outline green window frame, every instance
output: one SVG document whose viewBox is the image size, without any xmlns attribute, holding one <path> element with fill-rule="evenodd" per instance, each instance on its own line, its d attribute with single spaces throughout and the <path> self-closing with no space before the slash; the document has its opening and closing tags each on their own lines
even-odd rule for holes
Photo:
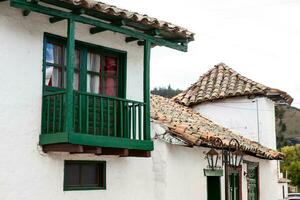
<svg viewBox="0 0 300 200">
<path fill-rule="evenodd" d="M 103 69 L 103 64 L 101 64 L 101 70 L 99 73 L 88 71 L 87 66 L 88 58 L 88 53 L 96 53 L 102 56 L 105 56 L 117 58 L 117 65 L 118 65 L 116 77 L 117 79 L 117 97 L 122 98 L 126 98 L 127 60 L 127 52 L 120 50 L 102 46 L 75 40 L 75 54 L 79 54 L 80 59 L 78 67 L 74 66 L 74 72 L 79 74 L 79 85 L 78 90 L 82 92 L 87 92 L 87 74 L 98 74 L 100 79 L 102 79 L 98 81 L 103 81 L 105 76 Z M 65 53 L 67 53 L 63 47 L 61 54 L 64 54 L 64 55 L 59 64 L 55 63 L 51 63 L 47 62 L 46 58 L 47 54 L 47 44 L 51 43 L 63 46 L 67 46 L 67 40 L 66 38 L 48 33 L 44 33 L 43 58 L 43 91 L 45 95 L 45 93 L 65 90 L 64 86 L 66 66 Z M 59 87 L 48 86 L 45 84 L 46 80 L 46 71 L 47 67 L 52 67 L 61 70 L 61 82 Z M 102 88 L 105 85 L 100 83 Z"/>
<path fill-rule="evenodd" d="M 64 191 L 81 190 L 105 190 L 106 188 L 106 162 L 104 161 L 87 161 L 69 160 L 65 160 L 64 165 L 64 184 L 63 189 Z M 91 183 L 91 180 L 95 182 Z"/>
</svg>

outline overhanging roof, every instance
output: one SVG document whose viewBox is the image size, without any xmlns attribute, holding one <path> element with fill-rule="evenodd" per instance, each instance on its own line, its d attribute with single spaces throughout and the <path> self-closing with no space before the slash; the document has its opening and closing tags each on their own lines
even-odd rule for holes
<svg viewBox="0 0 300 200">
<path fill-rule="evenodd" d="M 245 96 L 264 96 L 275 101 L 275 102 L 279 103 L 292 104 L 293 99 L 290 95 L 285 92 L 278 89 L 275 89 L 256 82 L 245 77 L 223 63 L 219 63 L 221 64 L 216 65 L 201 76 L 197 82 L 193 84 L 186 90 L 174 97 L 174 100 L 179 103 L 188 106 L 196 105 L 205 102 L 209 101 L 213 101 L 227 98 Z"/>
<path fill-rule="evenodd" d="M 161 31 L 160 36 L 169 39 L 185 39 L 190 41 L 194 40 L 194 33 L 193 33 L 182 27 L 156 18 L 151 17 L 145 14 L 141 14 L 136 12 L 131 11 L 98 1 L 92 0 L 59 0 L 64 2 L 80 7 L 93 10 L 103 14 L 103 19 L 109 20 L 114 19 L 114 20 L 119 19 L 123 19 L 128 20 L 126 25 L 142 31 L 148 31 L 154 29 L 158 29 Z"/>
<path fill-rule="evenodd" d="M 49 22 L 55 23 L 65 19 L 70 19 L 75 21 L 93 26 L 90 30 L 91 35 L 108 30 L 129 36 L 124 41 L 129 42 L 138 41 L 138 45 L 143 45 L 144 39 L 155 45 L 164 46 L 186 52 L 188 43 L 194 40 L 194 34 L 183 27 L 151 17 L 114 6 L 92 0 L 14 0 L 10 0 L 11 6 L 19 8 L 23 10 L 23 15 L 26 16 L 32 11 L 48 15 L 50 16 Z"/>
<path fill-rule="evenodd" d="M 239 142 L 243 151 L 248 154 L 254 156 L 265 159 L 275 159 L 281 160 L 284 156 L 283 154 L 275 150 L 266 147 L 254 141 L 252 141 L 240 135 L 235 133 L 228 129 L 216 124 L 208 119 L 193 111 L 192 109 L 185 106 L 181 105 L 170 99 L 155 95 L 151 95 L 151 118 L 157 122 L 162 124 L 166 128 L 168 132 L 173 134 L 179 137 L 192 146 L 209 146 L 214 139 L 219 138 L 222 140 L 224 147 L 229 147 L 229 141 L 234 138 Z"/>
</svg>

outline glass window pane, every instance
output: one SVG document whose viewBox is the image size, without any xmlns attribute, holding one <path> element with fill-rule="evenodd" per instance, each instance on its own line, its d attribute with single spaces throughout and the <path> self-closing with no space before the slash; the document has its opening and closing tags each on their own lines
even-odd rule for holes
<svg viewBox="0 0 300 200">
<path fill-rule="evenodd" d="M 117 67 L 117 58 L 113 57 L 105 57 L 104 76 L 104 84 L 105 86 L 104 91 L 105 95 L 112 96 L 117 96 Z"/>
<path fill-rule="evenodd" d="M 87 92 L 97 93 L 98 95 L 99 91 L 99 76 L 97 75 L 88 74 L 87 77 Z"/>
<path fill-rule="evenodd" d="M 81 169 L 82 175 L 81 173 L 82 181 L 82 185 L 87 186 L 99 186 L 98 179 L 98 168 L 97 164 L 84 164 Z"/>
<path fill-rule="evenodd" d="M 100 71 L 101 59 L 99 54 L 89 53 L 88 52 L 87 65 L 87 70 L 90 71 L 96 72 L 99 73 Z"/>
<path fill-rule="evenodd" d="M 108 77 L 106 77 L 105 80 L 105 95 L 110 96 L 117 96 L 117 83 L 116 79 Z"/>
<path fill-rule="evenodd" d="M 66 164 L 65 167 L 65 185 L 70 186 L 79 186 L 80 184 L 80 166 L 77 164 Z"/>
<path fill-rule="evenodd" d="M 73 85 L 74 90 L 79 90 L 79 73 L 78 72 L 74 72 L 74 76 Z"/>
<path fill-rule="evenodd" d="M 46 68 L 45 81 L 45 85 L 48 86 L 57 87 L 61 87 L 61 70 L 60 68 L 56 68 L 51 66 L 47 66 Z"/>
<path fill-rule="evenodd" d="M 62 58 L 63 60 L 62 55 L 63 55 L 62 50 L 62 46 L 56 45 L 57 44 L 47 43 L 46 48 L 46 62 L 51 63 L 58 64 L 62 64 Z"/>
<path fill-rule="evenodd" d="M 111 73 L 116 74 L 117 70 L 117 59 L 113 57 L 105 57 L 105 65 L 104 69 L 106 73 Z"/>
<path fill-rule="evenodd" d="M 75 56 L 75 69 L 80 69 L 80 50 L 76 49 Z"/>
</svg>

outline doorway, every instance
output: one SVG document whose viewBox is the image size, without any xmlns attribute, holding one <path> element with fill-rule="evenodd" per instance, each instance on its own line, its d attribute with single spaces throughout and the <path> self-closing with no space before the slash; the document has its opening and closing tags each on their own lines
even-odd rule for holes
<svg viewBox="0 0 300 200">
<path fill-rule="evenodd" d="M 226 183 L 227 185 L 226 190 L 227 196 L 227 200 L 240 200 L 241 198 L 241 181 L 240 183 L 241 179 L 241 168 L 235 168 L 228 166 L 227 167 Z"/>
<path fill-rule="evenodd" d="M 259 191 L 258 174 L 258 164 L 254 163 L 248 163 L 247 165 L 247 169 L 248 187 L 248 200 L 258 200 L 259 198 L 258 191 Z"/>
<path fill-rule="evenodd" d="M 207 199 L 210 200 L 221 200 L 221 191 L 220 176 L 207 176 Z"/>
</svg>

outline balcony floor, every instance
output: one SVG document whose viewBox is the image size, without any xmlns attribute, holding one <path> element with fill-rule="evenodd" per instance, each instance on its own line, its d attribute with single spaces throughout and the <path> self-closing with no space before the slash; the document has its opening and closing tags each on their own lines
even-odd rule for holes
<svg viewBox="0 0 300 200">
<path fill-rule="evenodd" d="M 128 156 L 149 157 L 150 153 L 153 149 L 153 142 L 150 140 L 134 140 L 126 138 L 122 138 L 107 136 L 92 135 L 88 134 L 74 133 L 56 133 L 52 134 L 40 134 L 40 145 L 43 146 L 43 150 L 46 152 L 54 151 L 59 152 L 82 153 L 93 153 L 97 155 L 113 155 Z"/>
</svg>

